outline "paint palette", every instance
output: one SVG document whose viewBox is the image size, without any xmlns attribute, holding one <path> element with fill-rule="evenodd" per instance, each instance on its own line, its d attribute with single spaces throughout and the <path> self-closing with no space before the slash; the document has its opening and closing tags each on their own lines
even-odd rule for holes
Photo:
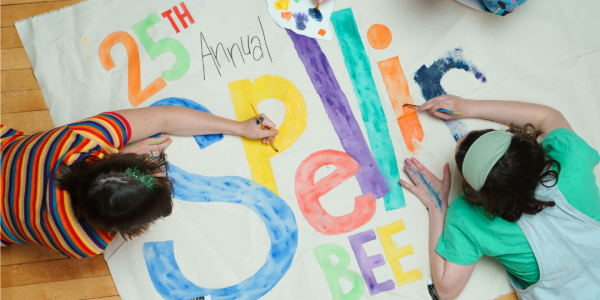
<svg viewBox="0 0 600 300">
<path fill-rule="evenodd" d="M 280 27 L 289 29 L 299 34 L 314 38 L 320 39 L 331 40 L 332 36 L 331 30 L 329 25 L 329 21 L 333 10 L 334 0 L 330 0 L 323 3 L 316 9 L 316 4 L 311 0 L 266 0 L 269 13 L 273 19 Z"/>
</svg>

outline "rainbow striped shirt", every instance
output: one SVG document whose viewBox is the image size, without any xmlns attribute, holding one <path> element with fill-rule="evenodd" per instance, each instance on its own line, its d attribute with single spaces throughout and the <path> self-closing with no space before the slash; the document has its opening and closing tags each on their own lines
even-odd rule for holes
<svg viewBox="0 0 600 300">
<path fill-rule="evenodd" d="M 69 193 L 56 187 L 54 183 L 54 176 L 58 170 L 61 161 L 69 165 L 80 160 L 89 155 L 94 155 L 100 158 L 106 155 L 114 154 L 128 142 L 131 130 L 127 120 L 115 112 L 108 112 L 76 123 L 70 124 L 47 131 L 33 134 L 26 134 L 1 125 L 2 174 L 1 239 L 3 246 L 13 243 L 30 244 L 38 244 L 58 251 L 71 258 L 82 258 L 100 254 L 113 239 L 110 233 L 95 229 L 85 222 L 79 222 L 72 207 Z"/>
</svg>

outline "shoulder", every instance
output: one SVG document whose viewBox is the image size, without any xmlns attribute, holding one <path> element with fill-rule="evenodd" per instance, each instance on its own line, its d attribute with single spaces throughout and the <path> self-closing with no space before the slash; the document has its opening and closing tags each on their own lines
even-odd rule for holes
<svg viewBox="0 0 600 300">
<path fill-rule="evenodd" d="M 596 165 L 600 160 L 600 156 L 597 151 L 593 148 L 582 138 L 574 132 L 568 129 L 563 128 L 559 128 L 550 132 L 547 136 L 541 143 L 548 155 L 562 163 L 569 160 L 569 158 L 577 158 L 577 160 L 583 160 L 589 164 Z"/>
<path fill-rule="evenodd" d="M 131 129 L 129 124 L 125 118 L 119 114 L 114 112 L 106 112 L 96 116 L 77 122 L 66 125 L 73 131 L 99 144 L 102 148 L 107 149 L 111 152 L 117 152 L 116 149 L 122 148 L 129 140 L 131 133 Z"/>
</svg>

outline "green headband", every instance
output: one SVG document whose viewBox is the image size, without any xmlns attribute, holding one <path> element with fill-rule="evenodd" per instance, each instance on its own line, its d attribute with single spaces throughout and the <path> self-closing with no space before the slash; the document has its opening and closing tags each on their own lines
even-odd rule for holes
<svg viewBox="0 0 600 300">
<path fill-rule="evenodd" d="M 506 131 L 492 131 L 483 135 L 474 142 L 467 152 L 464 159 L 462 170 L 465 180 L 478 192 L 484 184 L 489 173 L 493 167 L 509 148 L 512 138 L 515 135 Z"/>
</svg>

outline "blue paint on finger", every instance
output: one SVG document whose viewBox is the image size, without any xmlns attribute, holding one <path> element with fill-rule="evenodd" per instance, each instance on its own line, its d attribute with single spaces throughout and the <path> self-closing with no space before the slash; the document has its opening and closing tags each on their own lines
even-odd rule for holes
<svg viewBox="0 0 600 300">
<path fill-rule="evenodd" d="M 442 202 L 437 191 L 435 190 L 431 184 L 431 182 L 427 181 L 422 174 L 418 171 L 416 171 L 416 172 L 423 183 L 428 189 L 428 193 L 435 198 L 436 202 L 436 206 L 440 209 L 440 212 L 443 212 L 442 207 Z"/>
<path fill-rule="evenodd" d="M 260 117 L 260 121 L 259 123 L 258 118 L 256 121 L 256 125 L 260 125 L 260 123 L 261 122 L 264 122 L 264 117 Z"/>
</svg>

